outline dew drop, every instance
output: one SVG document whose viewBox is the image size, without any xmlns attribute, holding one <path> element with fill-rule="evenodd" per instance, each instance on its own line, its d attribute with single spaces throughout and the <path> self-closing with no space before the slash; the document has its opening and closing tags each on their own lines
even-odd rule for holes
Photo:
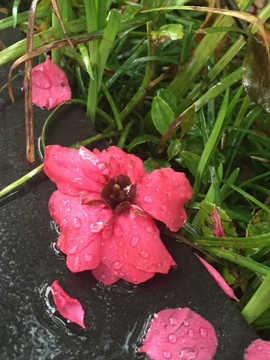
<svg viewBox="0 0 270 360">
<path fill-rule="evenodd" d="M 73 246 L 69 251 L 69 254 L 73 254 L 76 253 L 78 246 L 79 245 L 77 245 Z"/>
<path fill-rule="evenodd" d="M 76 217 L 74 217 L 73 222 L 73 224 L 74 228 L 78 228 L 77 229 L 81 227 L 82 225 L 82 223 L 80 219 Z"/>
<path fill-rule="evenodd" d="M 122 268 L 123 267 L 123 263 L 118 261 L 117 261 L 112 264 L 114 265 L 112 265 L 115 270 L 118 270 Z"/>
<path fill-rule="evenodd" d="M 190 337 L 194 337 L 194 332 L 191 328 L 188 332 L 188 336 Z"/>
<path fill-rule="evenodd" d="M 106 275 L 105 274 L 101 274 L 101 278 L 104 280 L 106 277 Z"/>
<path fill-rule="evenodd" d="M 176 318 L 172 317 L 169 319 L 169 321 L 170 325 L 175 327 L 176 326 L 177 326 L 179 322 L 178 321 Z"/>
<path fill-rule="evenodd" d="M 159 190 L 161 189 L 157 188 L 154 190 L 158 193 L 161 191 Z"/>
<path fill-rule="evenodd" d="M 258 346 L 258 351 L 262 351 L 263 349 L 263 347 L 262 346 Z"/>
<path fill-rule="evenodd" d="M 144 259 L 148 259 L 150 257 L 150 253 L 148 251 L 144 250 L 143 249 L 140 253 L 140 254 Z"/>
<path fill-rule="evenodd" d="M 195 348 L 189 347 L 185 347 L 180 351 L 179 358 L 183 360 L 191 360 L 196 359 L 198 354 L 198 350 Z"/>
<path fill-rule="evenodd" d="M 144 195 L 144 201 L 147 203 L 151 203 L 152 202 L 152 198 L 150 196 L 146 195 L 145 197 Z"/>
<path fill-rule="evenodd" d="M 133 236 L 131 240 L 131 246 L 134 247 L 137 245 L 140 239 L 139 236 Z"/>
<path fill-rule="evenodd" d="M 93 255 L 91 254 L 85 254 L 84 253 L 85 261 L 89 262 L 93 259 Z"/>
<path fill-rule="evenodd" d="M 152 231 L 152 227 L 151 226 L 147 226 L 146 225 L 145 230 L 147 233 L 151 233 Z"/>
<path fill-rule="evenodd" d="M 183 322 L 184 326 L 189 326 L 190 322 L 189 324 L 189 321 L 186 320 Z"/>
<path fill-rule="evenodd" d="M 177 340 L 177 338 L 174 334 L 170 334 L 168 337 L 168 341 L 173 344 L 175 344 Z"/>
<path fill-rule="evenodd" d="M 204 339 L 206 339 L 208 336 L 208 332 L 205 328 L 201 327 L 199 331 L 200 332 L 200 336 Z"/>
<path fill-rule="evenodd" d="M 118 237 L 122 237 L 123 235 L 123 230 L 121 226 L 118 225 L 114 227 L 114 235 Z"/>
<path fill-rule="evenodd" d="M 170 359 L 171 357 L 171 353 L 167 351 L 163 352 L 163 357 L 166 359 Z"/>
</svg>

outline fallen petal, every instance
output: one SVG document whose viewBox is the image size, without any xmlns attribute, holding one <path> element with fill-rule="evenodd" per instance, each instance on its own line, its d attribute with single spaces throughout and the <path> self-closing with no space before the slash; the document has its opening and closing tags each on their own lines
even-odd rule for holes
<svg viewBox="0 0 270 360">
<path fill-rule="evenodd" d="M 57 280 L 55 280 L 51 286 L 51 290 L 54 301 L 57 308 L 60 314 L 65 318 L 81 326 L 81 327 L 85 328 L 84 321 L 84 311 L 80 303 L 77 299 L 72 298 L 62 289 Z"/>
<path fill-rule="evenodd" d="M 237 301 L 239 301 L 239 300 L 235 295 L 232 289 L 224 279 L 215 268 L 202 258 L 196 254 L 195 254 L 201 262 L 206 268 L 209 272 L 214 278 L 217 282 L 218 284 L 228 296 Z"/>
<path fill-rule="evenodd" d="M 145 338 L 144 344 L 139 349 L 140 352 L 145 352 L 153 360 L 167 359 L 172 360 L 186 360 L 190 359 L 203 360 L 211 360 L 216 352 L 217 344 L 217 339 L 214 328 L 208 321 L 188 308 L 178 308 L 174 309 L 168 309 L 160 311 L 152 320 Z"/>
<path fill-rule="evenodd" d="M 53 108 L 63 102 L 71 99 L 71 92 L 65 72 L 57 65 L 51 61 L 49 56 L 47 56 L 46 61 L 36 66 L 32 70 L 32 100 L 35 105 L 49 109 Z"/>
<path fill-rule="evenodd" d="M 270 358 L 270 342 L 259 339 L 253 341 L 248 347 L 245 352 L 244 359 L 245 360 L 269 360 Z"/>
</svg>

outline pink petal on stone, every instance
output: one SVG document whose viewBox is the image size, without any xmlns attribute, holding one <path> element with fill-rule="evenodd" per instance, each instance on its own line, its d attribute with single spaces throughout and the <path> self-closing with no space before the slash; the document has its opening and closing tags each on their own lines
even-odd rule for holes
<svg viewBox="0 0 270 360">
<path fill-rule="evenodd" d="M 135 201 L 135 204 L 139 205 L 142 209 L 156 219 L 161 221 L 166 224 L 171 231 L 178 231 L 185 222 L 187 217 L 184 207 L 184 204 L 192 197 L 192 188 L 184 173 L 176 172 L 170 168 L 156 169 L 151 173 L 144 176 L 137 186 L 137 193 Z"/>
<path fill-rule="evenodd" d="M 168 309 L 160 311 L 152 320 L 145 338 L 144 344 L 138 349 L 141 352 L 145 352 L 153 360 L 180 360 L 210 360 L 214 357 L 218 343 L 214 328 L 208 321 L 188 308 L 178 308 L 176 309 Z"/>
<path fill-rule="evenodd" d="M 108 224 L 112 216 L 112 211 L 102 204 L 94 206 L 82 205 L 79 197 L 74 197 L 63 194 L 58 190 L 53 193 L 50 199 L 49 204 L 50 213 L 56 223 L 60 228 L 61 233 L 58 240 L 57 245 L 60 250 L 67 255 L 67 265 L 71 271 L 75 272 L 92 269 L 98 266 L 100 262 L 100 254 L 101 232 Z"/>
<path fill-rule="evenodd" d="M 228 296 L 237 301 L 239 301 L 239 300 L 235 295 L 232 289 L 224 279 L 215 268 L 202 258 L 199 255 L 195 254 L 197 257 L 206 268 L 209 272 L 214 278 L 218 284 Z"/>
<path fill-rule="evenodd" d="M 215 236 L 218 237 L 226 237 L 226 235 L 223 228 L 221 224 L 221 221 L 220 216 L 216 207 L 215 205 L 212 210 L 211 216 L 211 220 L 214 222 L 215 226 Z"/>
<path fill-rule="evenodd" d="M 269 360 L 270 358 L 270 342 L 259 339 L 253 341 L 248 347 L 245 352 L 244 359 L 245 360 Z"/>
<path fill-rule="evenodd" d="M 57 186 L 60 191 L 68 195 L 78 195 L 82 192 L 87 193 L 100 193 L 103 185 L 98 178 L 97 180 L 93 177 L 87 177 L 84 172 L 80 165 L 79 158 L 79 150 L 71 149 L 57 145 L 51 145 L 45 147 L 44 164 L 43 170 L 51 180 L 56 183 Z"/>
<path fill-rule="evenodd" d="M 65 72 L 57 65 L 51 61 L 49 56 L 47 56 L 46 61 L 36 66 L 32 70 L 32 100 L 35 105 L 49 109 L 53 108 L 65 101 L 69 101 L 71 98 L 71 92 Z"/>
<path fill-rule="evenodd" d="M 77 299 L 71 298 L 62 288 L 57 280 L 55 280 L 51 286 L 51 290 L 54 301 L 57 308 L 60 314 L 65 318 L 79 325 L 84 328 L 85 328 L 84 321 L 84 311 L 80 303 Z"/>
</svg>

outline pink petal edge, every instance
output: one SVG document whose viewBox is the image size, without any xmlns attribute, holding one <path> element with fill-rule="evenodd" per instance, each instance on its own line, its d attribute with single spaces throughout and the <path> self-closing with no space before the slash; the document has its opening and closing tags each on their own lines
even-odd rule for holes
<svg viewBox="0 0 270 360">
<path fill-rule="evenodd" d="M 244 359 L 245 360 L 269 360 L 270 358 L 270 342 L 260 339 L 256 339 L 258 340 L 253 341 L 248 347 L 245 352 Z"/>
<path fill-rule="evenodd" d="M 215 354 L 218 342 L 214 328 L 212 324 L 195 312 L 188 308 L 181 308 L 171 309 L 171 308 L 160 311 L 152 320 L 145 338 L 144 344 L 138 349 L 141 352 L 145 352 L 153 360 L 168 359 L 173 360 L 186 359 L 207 360 L 211 360 Z"/>
<path fill-rule="evenodd" d="M 195 254 L 208 271 L 211 274 L 218 284 L 228 296 L 237 301 L 239 301 L 239 300 L 235 295 L 232 289 L 224 279 L 215 268 L 211 265 L 205 260 L 195 253 Z"/>
<path fill-rule="evenodd" d="M 51 290 L 54 301 L 57 308 L 60 314 L 65 318 L 81 326 L 81 327 L 85 328 L 84 321 L 84 311 L 80 303 L 77 299 L 71 298 L 62 288 L 59 284 L 58 280 L 56 280 L 52 283 L 51 288 Z"/>
</svg>

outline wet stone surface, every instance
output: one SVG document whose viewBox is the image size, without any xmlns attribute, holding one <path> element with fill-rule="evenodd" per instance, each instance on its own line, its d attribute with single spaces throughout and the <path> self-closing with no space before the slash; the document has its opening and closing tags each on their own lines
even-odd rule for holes
<svg viewBox="0 0 270 360">
<path fill-rule="evenodd" d="M 86 359 L 105 360 L 137 360 L 149 359 L 146 355 L 137 351 L 142 344 L 149 322 L 154 314 L 165 308 L 182 307 L 189 307 L 209 321 L 215 328 L 219 344 L 214 360 L 243 359 L 244 350 L 257 336 L 241 316 L 236 308 L 211 277 L 189 247 L 170 238 L 163 239 L 178 265 L 176 270 L 172 269 L 168 275 L 157 275 L 152 279 L 137 286 L 121 281 L 108 287 L 97 282 L 89 272 L 72 274 L 65 265 L 65 256 L 58 252 L 55 246 L 57 235 L 48 211 L 48 200 L 56 186 L 41 173 L 15 193 L 1 201 L 0 220 L 0 360 Z M 41 162 L 38 157 L 35 166 L 29 166 L 25 163 L 23 103 L 23 95 L 20 90 L 21 78 L 14 84 L 16 104 L 12 105 L 6 93 L 1 93 L 0 111 L 1 115 L 0 149 L 1 157 L 1 188 L 25 174 Z M 89 137 L 93 131 L 79 106 L 67 105 L 59 114 L 51 127 L 48 142 L 70 145 L 76 141 Z M 69 323 L 56 311 L 50 292 L 50 286 L 56 278 L 70 296 L 78 299 L 85 310 L 85 330 L 75 324 Z M 43 123 L 49 112 L 35 108 L 35 134 L 39 135 Z M 6 72 L 1 70 L 1 83 L 5 82 Z"/>
</svg>

